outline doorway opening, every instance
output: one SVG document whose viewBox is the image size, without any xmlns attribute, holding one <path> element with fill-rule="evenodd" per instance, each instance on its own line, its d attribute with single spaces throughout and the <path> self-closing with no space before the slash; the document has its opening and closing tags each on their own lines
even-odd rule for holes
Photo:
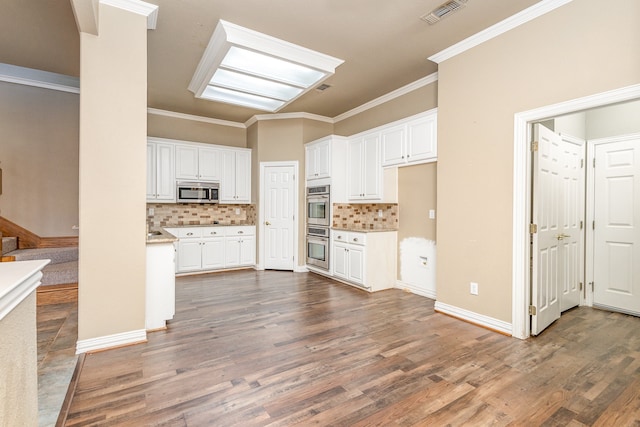
<svg viewBox="0 0 640 427">
<path fill-rule="evenodd" d="M 640 100 L 640 84 L 619 89 L 519 113 L 514 116 L 514 132 L 513 223 L 512 314 L 512 336 L 525 339 L 532 335 L 530 310 L 532 306 L 531 286 L 534 274 L 531 264 L 533 257 L 533 251 L 531 243 L 530 224 L 533 224 L 532 203 L 532 154 L 530 141 L 532 141 L 532 124 L 574 113 L 626 102 Z M 592 304 L 592 299 L 582 297 L 581 304 Z M 590 278 L 585 276 L 584 286 Z M 584 249 L 589 247 L 588 241 Z M 587 218 L 583 226 L 586 227 Z M 587 250 L 586 257 L 590 256 Z"/>
</svg>

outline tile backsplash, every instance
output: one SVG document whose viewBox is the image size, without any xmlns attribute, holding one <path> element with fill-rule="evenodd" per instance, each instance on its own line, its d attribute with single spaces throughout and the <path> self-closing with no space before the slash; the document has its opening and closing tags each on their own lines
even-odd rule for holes
<svg viewBox="0 0 640 427">
<path fill-rule="evenodd" d="M 333 214 L 332 227 L 337 228 L 354 230 L 397 230 L 399 225 L 398 218 L 398 204 L 381 203 L 377 204 L 347 204 L 333 203 Z M 379 211 L 382 211 L 382 217 L 379 216 Z"/>
<path fill-rule="evenodd" d="M 255 205 L 245 205 L 195 204 L 167 204 L 147 203 L 147 222 L 150 229 L 156 229 L 162 227 L 193 225 L 203 225 L 212 224 L 216 221 L 223 225 L 255 225 L 256 221 L 256 209 Z M 153 209 L 153 215 L 149 215 L 150 209 Z"/>
</svg>

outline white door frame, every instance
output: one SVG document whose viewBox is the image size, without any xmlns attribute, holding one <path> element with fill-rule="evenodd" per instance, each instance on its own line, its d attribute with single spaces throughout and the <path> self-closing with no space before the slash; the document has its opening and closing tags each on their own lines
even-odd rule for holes
<svg viewBox="0 0 640 427">
<path fill-rule="evenodd" d="M 298 250 L 299 244 L 298 240 L 299 234 L 298 228 L 299 228 L 299 162 L 297 161 L 281 161 L 277 162 L 260 162 L 259 189 L 258 218 L 257 230 L 259 243 L 258 246 L 258 255 L 259 261 L 256 266 L 256 270 L 264 270 L 264 256 L 265 250 L 264 245 L 265 241 L 264 234 L 264 202 L 265 198 L 264 189 L 264 173 L 266 167 L 273 167 L 286 166 L 294 168 L 295 187 L 293 205 L 296 209 L 293 222 L 293 239 L 294 243 L 293 252 L 293 267 L 294 271 L 299 271 L 298 262 Z"/>
<path fill-rule="evenodd" d="M 531 202 L 531 183 L 530 124 L 532 122 L 619 102 L 632 100 L 640 98 L 640 84 L 588 96 L 514 114 L 513 203 L 513 217 L 512 232 L 513 236 L 512 253 L 512 337 L 523 339 L 529 338 L 531 334 L 528 310 L 530 303 L 530 274 L 529 263 L 530 257 L 529 230 Z"/>
</svg>

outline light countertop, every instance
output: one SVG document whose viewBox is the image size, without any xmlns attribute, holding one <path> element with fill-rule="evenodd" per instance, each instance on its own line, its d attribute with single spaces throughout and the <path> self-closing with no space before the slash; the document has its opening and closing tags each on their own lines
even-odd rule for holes
<svg viewBox="0 0 640 427">
<path fill-rule="evenodd" d="M 47 259 L 45 260 L 17 261 L 13 262 L 4 262 L 0 263 L 0 319 L 2 319 L 35 290 L 40 283 L 42 275 L 40 271 L 51 261 Z"/>
<path fill-rule="evenodd" d="M 179 240 L 177 237 L 163 229 L 157 230 L 152 230 L 152 232 L 158 232 L 158 234 L 147 235 L 147 239 L 146 243 L 149 244 L 172 243 Z"/>
<path fill-rule="evenodd" d="M 349 228 L 345 228 L 331 227 L 332 230 L 336 231 L 351 232 L 368 233 L 389 232 L 396 232 L 399 230 L 395 229 L 365 229 Z"/>
</svg>

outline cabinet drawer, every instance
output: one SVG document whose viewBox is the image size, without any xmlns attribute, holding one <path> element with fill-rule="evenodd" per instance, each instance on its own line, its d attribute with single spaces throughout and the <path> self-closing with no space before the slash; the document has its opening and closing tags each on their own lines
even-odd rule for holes
<svg viewBox="0 0 640 427">
<path fill-rule="evenodd" d="M 348 238 L 349 233 L 345 231 L 336 230 L 332 230 L 331 235 L 332 233 L 333 240 L 339 242 L 348 242 L 349 240 L 349 236 Z"/>
<path fill-rule="evenodd" d="M 179 239 L 190 238 L 200 238 L 202 229 L 199 227 L 190 227 L 186 228 L 183 227 L 175 229 L 177 230 L 177 236 Z"/>
<path fill-rule="evenodd" d="M 236 236 L 255 235 L 255 226 L 226 226 L 225 229 L 225 236 L 229 237 Z"/>
<path fill-rule="evenodd" d="M 201 234 L 202 238 L 215 237 L 221 237 L 225 236 L 225 228 L 227 227 L 203 227 L 199 230 L 201 230 Z"/>
<path fill-rule="evenodd" d="M 367 237 L 366 233 L 349 232 L 348 235 L 348 242 L 352 244 L 359 245 L 365 245 L 366 243 L 366 237 Z"/>
</svg>

